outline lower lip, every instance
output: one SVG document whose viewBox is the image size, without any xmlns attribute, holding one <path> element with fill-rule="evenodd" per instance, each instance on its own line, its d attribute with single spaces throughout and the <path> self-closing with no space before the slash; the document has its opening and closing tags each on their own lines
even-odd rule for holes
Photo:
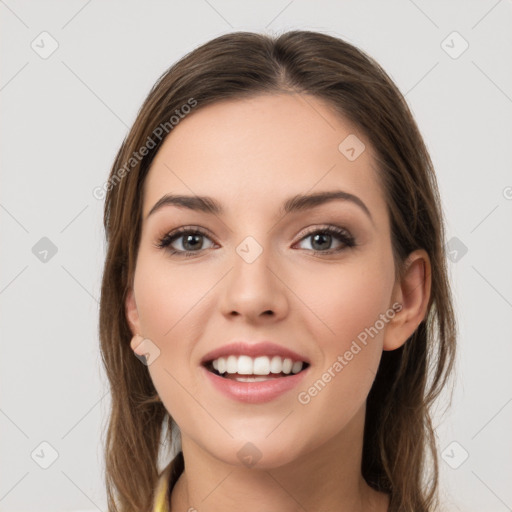
<svg viewBox="0 0 512 512">
<path fill-rule="evenodd" d="M 201 367 L 212 384 L 216 389 L 228 397 L 241 402 L 250 403 L 261 403 L 268 402 L 291 390 L 299 384 L 309 370 L 309 367 L 299 373 L 284 377 L 280 377 L 266 381 L 254 382 L 240 382 L 219 376 L 209 371 L 205 367 Z"/>
</svg>

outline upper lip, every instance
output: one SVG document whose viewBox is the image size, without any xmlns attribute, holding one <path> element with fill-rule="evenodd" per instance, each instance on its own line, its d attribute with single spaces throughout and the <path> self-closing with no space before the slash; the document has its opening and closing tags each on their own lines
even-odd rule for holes
<svg viewBox="0 0 512 512">
<path fill-rule="evenodd" d="M 221 357 L 226 357 L 232 355 L 246 355 L 251 357 L 266 356 L 279 356 L 283 358 L 289 358 L 295 361 L 302 361 L 309 364 L 308 358 L 290 349 L 269 341 L 253 342 L 235 341 L 211 351 L 204 355 L 201 361 L 203 365 Z"/>
</svg>

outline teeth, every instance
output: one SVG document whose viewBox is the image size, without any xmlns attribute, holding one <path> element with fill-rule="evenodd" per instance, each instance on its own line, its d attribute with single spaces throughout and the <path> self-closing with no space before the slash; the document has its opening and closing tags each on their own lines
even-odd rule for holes
<svg viewBox="0 0 512 512">
<path fill-rule="evenodd" d="M 257 376 L 259 377 L 239 377 L 235 379 L 236 381 L 241 382 L 259 382 L 276 379 L 277 377 L 272 378 L 268 378 L 261 376 Z"/>
<path fill-rule="evenodd" d="M 242 355 L 238 357 L 237 365 L 238 369 L 236 373 L 238 373 L 244 375 L 252 375 L 253 373 L 253 360 L 251 357 Z"/>
<path fill-rule="evenodd" d="M 294 361 L 289 358 L 282 358 L 279 356 L 267 357 L 269 356 L 261 356 L 253 358 L 246 355 L 237 356 L 233 355 L 226 357 L 221 357 L 211 362 L 213 367 L 221 375 L 225 373 L 232 374 L 237 373 L 241 375 L 259 375 L 263 376 L 273 374 L 278 374 L 282 373 L 287 374 L 293 373 L 294 374 L 299 373 L 303 367 L 303 361 Z"/>
<path fill-rule="evenodd" d="M 237 361 L 237 357 L 235 356 L 229 356 L 226 361 L 226 371 L 229 373 L 237 373 L 238 364 Z"/>
<path fill-rule="evenodd" d="M 253 362 L 253 372 L 251 372 L 255 375 L 268 375 L 271 373 L 270 366 L 270 362 L 268 357 L 264 356 L 260 356 L 260 357 L 255 358 Z"/>
<path fill-rule="evenodd" d="M 291 368 L 291 372 L 294 374 L 295 374 L 301 371 L 303 366 L 303 363 L 300 361 L 296 361 L 298 362 L 294 362 Z"/>
<path fill-rule="evenodd" d="M 274 356 L 270 362 L 270 369 L 269 369 L 271 373 L 280 373 L 282 370 L 283 362 L 280 356 Z"/>
<path fill-rule="evenodd" d="M 282 371 L 287 374 L 289 374 L 291 371 L 293 365 L 293 361 L 291 359 L 287 358 L 283 360 L 282 367 Z"/>
</svg>

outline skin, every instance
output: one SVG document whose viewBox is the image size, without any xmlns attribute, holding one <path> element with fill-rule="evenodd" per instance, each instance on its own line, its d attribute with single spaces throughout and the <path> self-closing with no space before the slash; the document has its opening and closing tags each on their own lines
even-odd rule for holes
<svg viewBox="0 0 512 512">
<path fill-rule="evenodd" d="M 172 492 L 172 511 L 187 511 L 191 506 L 202 512 L 234 510 L 242 504 L 245 512 L 314 510 L 387 511 L 389 497 L 370 488 L 360 473 L 366 398 L 374 380 L 383 350 L 393 350 L 404 344 L 425 317 L 430 291 L 430 265 L 427 253 L 420 249 L 410 255 L 403 281 L 395 282 L 389 218 L 384 193 L 378 182 L 371 146 L 367 137 L 316 97 L 293 94 L 264 95 L 249 99 L 223 101 L 195 111 L 174 128 L 155 157 L 144 185 L 142 233 L 133 284 L 126 301 L 126 315 L 133 334 L 140 334 L 161 352 L 147 369 L 163 403 L 180 428 L 186 469 Z M 244 404 L 223 396 L 207 382 L 199 366 L 202 355 L 235 339 L 271 340 L 307 355 L 311 362 L 311 375 L 301 386 L 268 403 Z M 309 388 L 344 353 L 363 330 L 373 325 L 396 302 L 403 306 L 350 362 L 306 405 L 299 403 L 296 394 Z M 279 216 L 278 209 L 289 196 L 341 189 L 359 197 L 368 206 L 372 220 L 355 203 L 334 200 L 309 210 Z M 166 193 L 212 196 L 225 207 L 225 215 L 215 215 L 167 205 L 147 218 L 152 206 Z M 160 239 L 177 227 L 190 226 L 207 229 L 212 236 L 198 237 L 192 257 L 177 256 L 155 246 Z M 350 248 L 337 238 L 315 245 L 311 233 L 331 225 L 347 229 L 357 242 Z M 351 162 L 337 148 L 349 134 L 355 134 L 367 147 L 357 159 Z M 235 250 L 247 236 L 252 236 L 264 250 L 254 262 L 248 264 Z M 257 447 L 262 456 L 254 467 L 246 467 L 236 454 L 248 441 Z M 191 250 L 184 235 L 172 243 L 174 250 Z M 130 347 L 139 355 L 146 350 L 135 337 Z M 325 255 L 320 252 L 339 248 L 339 252 Z"/>
</svg>

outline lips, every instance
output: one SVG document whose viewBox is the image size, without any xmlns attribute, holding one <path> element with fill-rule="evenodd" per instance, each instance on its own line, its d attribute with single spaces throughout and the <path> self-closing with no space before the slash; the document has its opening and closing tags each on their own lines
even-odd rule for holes
<svg viewBox="0 0 512 512">
<path fill-rule="evenodd" d="M 294 395 L 290 395 L 293 389 L 297 387 L 306 377 L 309 373 L 309 368 L 295 374 L 279 377 L 259 377 L 241 376 L 241 380 L 232 378 L 223 378 L 212 372 L 207 370 L 205 366 L 200 366 L 202 374 L 207 382 L 211 385 L 213 389 L 229 399 L 248 404 L 259 404 L 271 401 L 287 395 L 292 399 Z"/>
<path fill-rule="evenodd" d="M 209 352 L 202 357 L 200 364 L 201 370 L 207 381 L 218 391 L 230 399 L 247 403 L 261 403 L 270 401 L 289 392 L 299 384 L 309 373 L 310 359 L 304 354 L 269 341 L 251 342 L 237 340 Z"/>
</svg>

